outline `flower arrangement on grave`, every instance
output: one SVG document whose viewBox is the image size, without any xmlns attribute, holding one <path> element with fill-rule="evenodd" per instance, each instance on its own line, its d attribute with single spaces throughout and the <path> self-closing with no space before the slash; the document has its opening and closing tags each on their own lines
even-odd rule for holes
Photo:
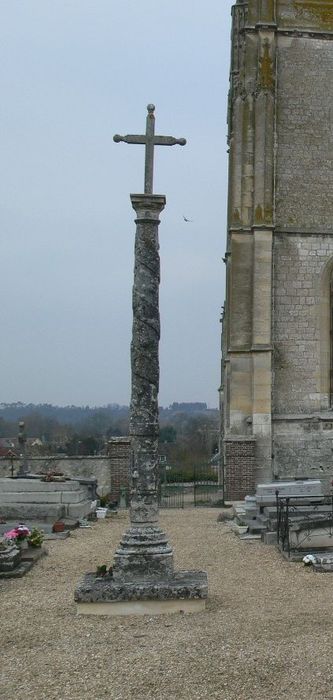
<svg viewBox="0 0 333 700">
<path fill-rule="evenodd" d="M 60 481 L 62 482 L 67 480 L 64 476 L 63 472 L 60 472 L 56 470 L 49 470 L 48 472 L 41 477 L 41 481 L 46 482 Z"/>
<path fill-rule="evenodd" d="M 20 524 L 11 530 L 4 533 L 4 538 L 7 540 L 15 541 L 16 545 L 21 543 L 28 538 L 31 533 L 28 527 L 21 523 Z"/>
<path fill-rule="evenodd" d="M 32 547 L 39 548 L 41 547 L 44 540 L 44 531 L 38 528 L 34 527 L 31 531 L 30 535 L 27 537 L 28 545 Z"/>
</svg>

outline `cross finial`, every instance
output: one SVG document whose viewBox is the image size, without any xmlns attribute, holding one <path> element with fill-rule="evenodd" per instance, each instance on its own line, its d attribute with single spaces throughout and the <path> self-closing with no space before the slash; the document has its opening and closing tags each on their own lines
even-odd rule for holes
<svg viewBox="0 0 333 700">
<path fill-rule="evenodd" d="M 155 118 L 154 113 L 155 109 L 155 105 L 149 103 L 147 107 L 148 112 L 146 120 L 146 131 L 145 135 L 131 135 L 121 136 L 117 134 L 112 138 L 117 143 L 122 141 L 127 143 L 136 144 L 141 144 L 145 145 L 145 166 L 144 189 L 144 194 L 153 194 L 153 176 L 154 154 L 154 146 L 158 145 L 165 146 L 172 146 L 177 144 L 183 146 L 186 144 L 186 139 L 182 138 L 178 139 L 170 136 L 159 136 L 155 135 Z"/>
</svg>

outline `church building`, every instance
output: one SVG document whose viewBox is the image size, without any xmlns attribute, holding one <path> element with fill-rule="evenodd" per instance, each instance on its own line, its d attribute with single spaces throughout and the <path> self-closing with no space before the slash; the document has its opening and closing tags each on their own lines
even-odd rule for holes
<svg viewBox="0 0 333 700">
<path fill-rule="evenodd" d="M 232 39 L 229 106 L 229 192 L 226 261 L 226 299 L 222 319 L 222 372 L 221 395 L 225 494 L 227 499 L 237 499 L 254 492 L 255 484 L 290 477 L 333 477 L 333 334 L 332 311 L 333 287 L 333 0 L 238 0 L 232 9 Z"/>
</svg>

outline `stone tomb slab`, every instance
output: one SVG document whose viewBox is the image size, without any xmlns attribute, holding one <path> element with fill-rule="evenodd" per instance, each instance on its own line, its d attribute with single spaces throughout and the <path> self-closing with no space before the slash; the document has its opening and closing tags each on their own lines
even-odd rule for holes
<svg viewBox="0 0 333 700">
<path fill-rule="evenodd" d="M 97 577 L 92 573 L 86 574 L 84 578 L 79 584 L 75 592 L 75 598 L 78 614 L 115 616 L 124 615 L 152 615 L 167 614 L 179 612 L 190 613 L 199 612 L 205 609 L 205 605 L 208 594 L 208 580 L 206 572 L 190 571 L 181 571 L 173 574 L 170 578 L 161 580 L 139 580 L 131 582 L 124 582 L 116 581 L 109 575 L 102 577 Z"/>
<path fill-rule="evenodd" d="M 310 498 L 323 496 L 322 484 L 320 480 L 294 480 L 296 481 L 284 482 L 275 482 L 264 484 L 258 484 L 256 491 L 256 501 L 258 505 L 267 505 L 272 503 L 274 504 L 276 500 L 276 492 L 277 490 L 280 497 L 286 497 L 301 496 Z"/>
<path fill-rule="evenodd" d="M 6 477 L 0 479 L 0 516 L 6 520 L 17 519 L 21 522 L 27 520 L 39 520 L 53 522 L 62 518 L 78 519 L 87 516 L 91 509 L 91 500 L 85 485 L 81 486 L 78 481 L 46 482 L 38 478 L 10 478 Z"/>
</svg>

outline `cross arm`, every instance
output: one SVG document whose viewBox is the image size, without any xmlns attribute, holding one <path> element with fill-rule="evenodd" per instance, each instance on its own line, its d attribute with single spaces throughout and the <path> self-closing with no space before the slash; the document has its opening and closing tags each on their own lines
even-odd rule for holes
<svg viewBox="0 0 333 700">
<path fill-rule="evenodd" d="M 171 136 L 159 136 L 157 135 L 153 137 L 153 141 L 154 145 L 167 146 L 179 145 L 183 146 L 186 145 L 186 139 L 182 138 L 178 139 Z M 136 144 L 145 145 L 147 141 L 146 135 L 128 135 L 122 136 L 117 134 L 112 138 L 116 143 L 123 142 L 130 144 Z"/>
<path fill-rule="evenodd" d="M 118 134 L 115 134 L 113 138 L 114 142 L 118 143 L 121 142 L 125 142 L 131 144 L 146 144 L 146 135 L 128 135 L 122 136 Z"/>
<path fill-rule="evenodd" d="M 183 146 L 186 145 L 186 140 L 187 139 L 183 138 L 178 139 L 170 136 L 160 136 L 156 135 L 155 137 L 154 135 L 154 145 L 167 146 L 179 145 Z"/>
</svg>

